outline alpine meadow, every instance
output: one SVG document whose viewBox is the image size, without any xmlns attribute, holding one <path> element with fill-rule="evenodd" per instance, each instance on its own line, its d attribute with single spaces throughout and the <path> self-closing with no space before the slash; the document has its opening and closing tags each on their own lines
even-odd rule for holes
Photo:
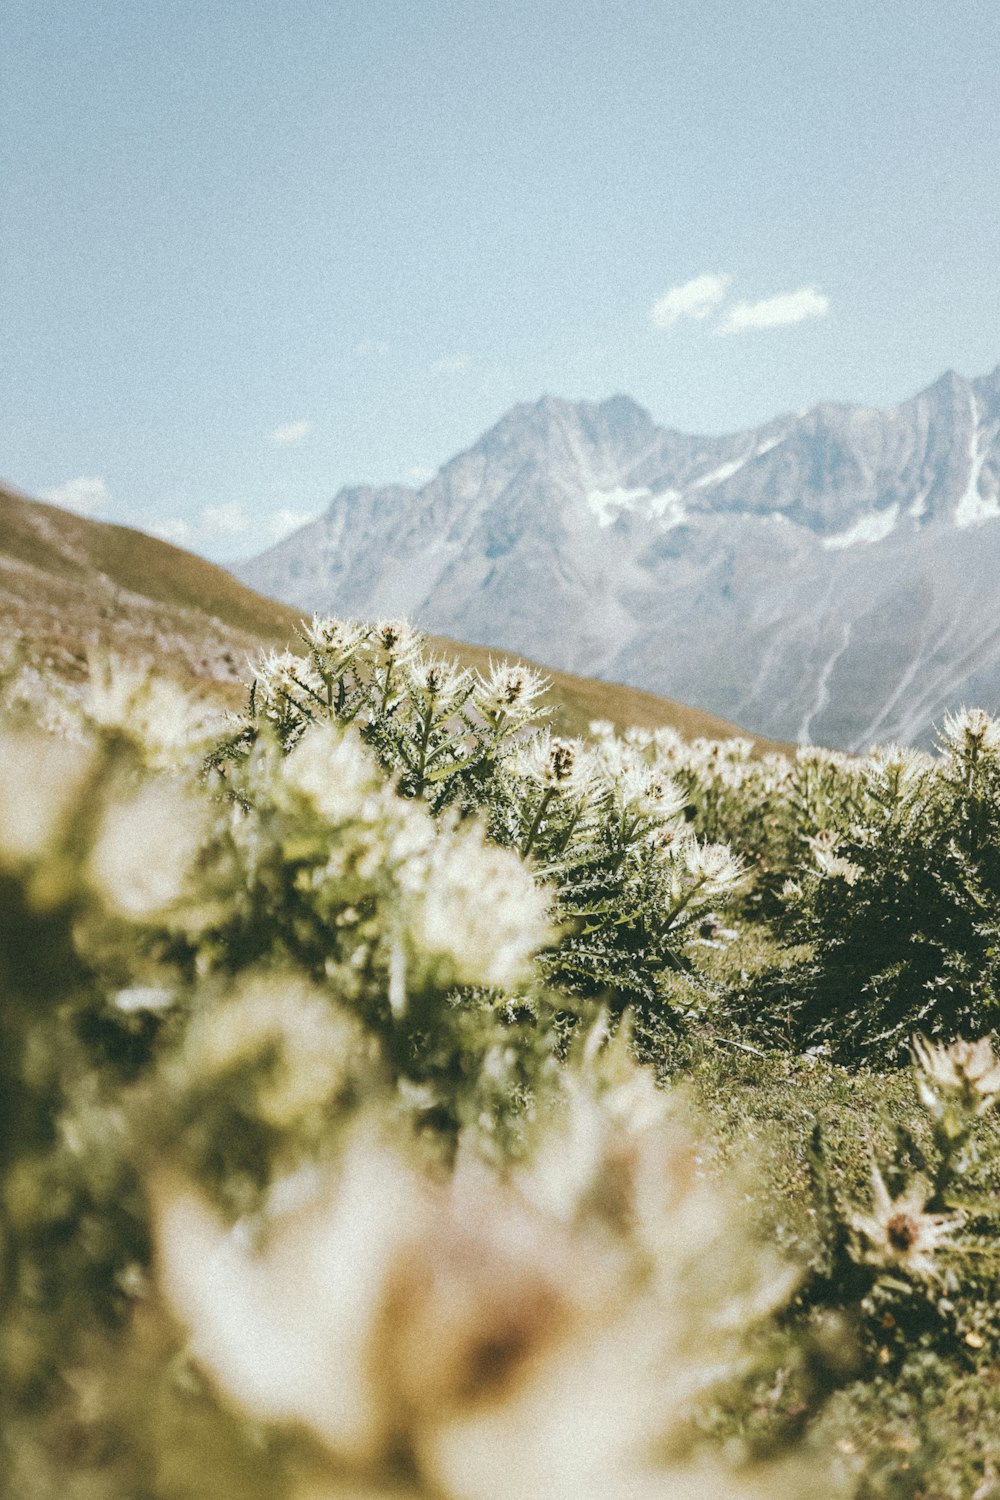
<svg viewBox="0 0 1000 1500">
<path fill-rule="evenodd" d="M 930 0 L 321 0 L 7 1 L 0 9 L 2 430 L 0 434 L 0 1500 L 1000 1500 L 1000 240 L 1000 4 Z"/>
<path fill-rule="evenodd" d="M 319 617 L 303 625 L 296 649 L 262 655 L 239 713 L 118 658 L 96 661 L 84 686 L 8 663 L 2 762 L 4 1450 L 11 1495 L 192 1496 L 745 1496 L 827 1494 L 968 1496 L 991 1470 L 1000 1404 L 995 1381 L 1000 1064 L 986 1035 L 995 1016 L 1000 823 L 1000 724 L 974 709 L 945 721 L 939 755 L 891 749 L 860 759 L 814 749 L 760 753 L 748 739 L 685 741 L 671 728 L 626 731 L 596 720 L 583 740 L 552 732 L 542 677 L 503 660 L 481 673 L 434 654 L 404 621 L 361 626 Z"/>
</svg>

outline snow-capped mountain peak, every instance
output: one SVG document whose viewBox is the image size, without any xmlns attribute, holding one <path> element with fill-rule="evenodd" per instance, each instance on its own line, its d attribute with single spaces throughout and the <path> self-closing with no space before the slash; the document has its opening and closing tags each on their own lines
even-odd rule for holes
<svg viewBox="0 0 1000 1500">
<path fill-rule="evenodd" d="M 1000 587 L 991 561 L 1000 542 L 1000 369 L 971 383 L 951 370 L 915 398 L 886 409 L 825 403 L 734 435 L 695 436 L 664 429 L 626 395 L 595 403 L 545 398 L 516 407 L 421 488 L 343 489 L 321 517 L 238 570 L 253 587 L 300 606 L 362 617 L 401 612 L 442 633 L 516 649 L 570 670 L 616 679 L 702 705 L 774 738 L 809 737 L 854 748 L 876 738 L 927 739 L 929 722 L 958 697 L 1000 697 Z"/>
</svg>

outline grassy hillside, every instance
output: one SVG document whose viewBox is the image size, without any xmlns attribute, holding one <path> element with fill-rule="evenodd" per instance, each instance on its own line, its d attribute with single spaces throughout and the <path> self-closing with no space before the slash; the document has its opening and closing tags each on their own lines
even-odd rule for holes
<svg viewBox="0 0 1000 1500">
<path fill-rule="evenodd" d="M 91 520 L 32 500 L 0 485 L 0 625 L 43 664 L 68 676 L 82 676 L 88 651 L 101 648 L 139 659 L 180 678 L 210 683 L 228 699 L 237 699 L 247 674 L 247 661 L 261 649 L 293 646 L 300 612 L 254 593 L 221 568 L 168 543 L 129 528 Z M 618 728 L 670 726 L 686 737 L 722 738 L 744 732 L 719 717 L 636 689 L 542 668 L 552 680 L 552 700 L 563 732 L 583 733 L 592 719 L 607 719 Z M 434 637 L 434 647 L 470 666 L 485 668 L 490 660 L 511 659 L 513 654 Z"/>
</svg>

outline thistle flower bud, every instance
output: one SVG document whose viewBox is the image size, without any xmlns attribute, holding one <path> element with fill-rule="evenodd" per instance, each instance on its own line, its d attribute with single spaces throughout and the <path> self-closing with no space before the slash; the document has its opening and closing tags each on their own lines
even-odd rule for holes
<svg viewBox="0 0 1000 1500">
<path fill-rule="evenodd" d="M 420 648 L 421 637 L 405 619 L 385 619 L 377 622 L 374 628 L 373 640 L 375 644 L 386 657 L 398 660 L 410 660 Z"/>
<path fill-rule="evenodd" d="M 522 664 L 496 663 L 491 662 L 489 676 L 485 678 L 480 677 L 476 689 L 476 702 L 482 711 L 493 714 L 503 712 L 522 718 L 529 715 L 537 701 L 547 690 L 548 680 Z"/>
<path fill-rule="evenodd" d="M 546 788 L 571 793 L 581 788 L 587 779 L 589 768 L 580 742 L 553 736 L 547 729 L 518 746 L 512 761 L 512 770 Z"/>
<path fill-rule="evenodd" d="M 991 751 L 1000 747 L 1000 723 L 981 709 L 967 709 L 963 706 L 957 713 L 946 715 L 943 727 L 944 739 L 948 747 L 963 756 L 975 757 L 983 751 Z"/>
<path fill-rule="evenodd" d="M 720 892 L 730 888 L 743 876 L 743 868 L 740 861 L 725 844 L 702 844 L 693 840 L 685 854 L 688 872 L 707 890 Z"/>
</svg>

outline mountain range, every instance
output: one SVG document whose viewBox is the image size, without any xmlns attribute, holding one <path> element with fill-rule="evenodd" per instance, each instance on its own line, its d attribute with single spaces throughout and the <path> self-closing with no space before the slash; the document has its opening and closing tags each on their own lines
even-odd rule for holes
<svg viewBox="0 0 1000 1500">
<path fill-rule="evenodd" d="M 703 707 L 766 737 L 863 750 L 875 742 L 933 743 L 933 725 L 961 702 L 1000 706 L 1000 369 L 971 382 L 950 371 L 910 401 L 882 408 L 826 403 L 729 436 L 691 436 L 660 427 L 626 395 L 595 403 L 544 399 L 516 407 L 421 489 L 356 487 L 340 490 L 324 515 L 236 570 L 243 582 L 288 604 L 361 618 L 405 613 L 426 629 L 523 653 L 568 671 L 624 683 Z"/>
<path fill-rule="evenodd" d="M 72 683 L 85 679 L 92 659 L 110 653 L 156 673 L 168 676 L 227 707 L 242 704 L 256 657 L 263 650 L 303 649 L 296 632 L 302 613 L 254 593 L 222 569 L 175 546 L 133 529 L 88 519 L 36 501 L 0 484 L 0 679 L 6 668 L 9 649 L 29 666 Z M 564 733 L 585 734 L 592 719 L 607 719 L 620 729 L 670 727 L 686 737 L 722 738 L 743 732 L 734 725 L 702 711 L 631 688 L 554 671 L 547 672 L 552 725 Z M 444 638 L 431 638 L 430 649 L 483 672 L 505 653 Z M 784 747 L 758 741 L 760 751 Z"/>
</svg>

